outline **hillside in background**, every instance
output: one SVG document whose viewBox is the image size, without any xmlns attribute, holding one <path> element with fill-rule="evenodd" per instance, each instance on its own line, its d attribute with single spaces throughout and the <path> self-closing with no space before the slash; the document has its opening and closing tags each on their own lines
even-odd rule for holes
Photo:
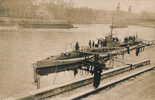
<svg viewBox="0 0 155 100">
<path fill-rule="evenodd" d="M 98 24 L 107 23 L 111 23 L 112 21 L 112 15 L 114 18 L 114 22 L 118 23 L 127 24 L 137 24 L 145 26 L 152 25 L 154 25 L 155 21 L 155 13 L 153 13 L 143 12 L 138 14 L 130 12 L 120 10 L 119 14 L 115 13 L 117 12 L 115 11 L 97 10 L 95 9 L 84 7 L 78 8 L 73 6 L 75 5 L 71 3 L 73 2 L 65 2 L 58 0 L 53 0 L 52 2 L 48 2 L 40 3 L 36 4 L 33 0 L 33 2 L 30 0 L 1 0 L 0 3 L 0 16 L 1 16 L 4 18 L 0 20 L 2 20 L 5 18 L 4 17 L 18 19 L 18 20 L 23 19 L 31 21 L 34 19 L 39 21 L 43 20 L 45 22 L 49 20 L 54 20 L 65 21 L 69 23 L 78 24 L 87 24 L 100 23 Z"/>
</svg>

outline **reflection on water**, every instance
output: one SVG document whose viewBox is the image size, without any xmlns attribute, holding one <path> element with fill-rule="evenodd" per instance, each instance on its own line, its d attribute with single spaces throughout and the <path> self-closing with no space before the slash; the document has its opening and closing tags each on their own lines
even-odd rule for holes
<svg viewBox="0 0 155 100">
<path fill-rule="evenodd" d="M 71 49 L 76 41 L 80 41 L 78 42 L 83 45 L 87 45 L 88 40 L 92 39 L 94 40 L 103 36 L 103 37 L 109 33 L 109 25 L 103 25 L 99 24 L 101 25 L 76 25 L 80 28 L 68 29 L 63 29 L 59 30 L 55 29 L 49 30 L 51 29 L 23 29 L 4 31 L 0 31 L 0 48 L 1 46 L 0 53 L 0 96 L 3 95 L 9 95 L 11 96 L 19 93 L 22 91 L 27 91 L 35 89 L 35 88 L 32 82 L 33 82 L 33 72 L 31 64 L 36 61 L 42 59 L 51 55 L 55 55 L 61 52 Z M 114 30 L 115 35 L 119 37 L 120 38 L 122 38 L 128 35 L 135 35 L 137 34 L 140 38 L 149 40 L 150 38 L 151 40 L 155 39 L 155 29 L 135 26 L 130 26 L 129 28 L 123 29 L 118 29 Z"/>
</svg>

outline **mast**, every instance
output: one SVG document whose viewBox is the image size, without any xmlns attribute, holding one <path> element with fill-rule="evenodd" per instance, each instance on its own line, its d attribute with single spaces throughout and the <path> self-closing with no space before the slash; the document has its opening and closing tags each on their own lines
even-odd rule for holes
<svg viewBox="0 0 155 100">
<path fill-rule="evenodd" d="M 113 28 L 114 26 L 113 25 L 114 15 L 112 15 L 112 22 L 110 35 L 112 39 L 113 36 Z"/>
<path fill-rule="evenodd" d="M 113 37 L 113 29 L 114 29 L 114 15 L 115 15 L 115 11 L 113 12 L 113 14 L 112 14 L 112 25 L 111 25 L 111 32 L 110 33 L 111 38 Z M 117 7 L 116 7 L 116 15 L 119 14 L 120 11 L 120 2 L 117 4 Z M 117 16 L 116 17 L 117 17 Z"/>
<path fill-rule="evenodd" d="M 114 25 L 114 16 L 118 17 L 119 16 L 120 8 L 120 2 L 117 4 L 116 11 L 113 12 L 112 17 L 112 22 L 110 35 L 111 39 L 113 37 L 113 33 Z M 115 12 L 116 12 L 116 13 L 115 14 Z"/>
</svg>

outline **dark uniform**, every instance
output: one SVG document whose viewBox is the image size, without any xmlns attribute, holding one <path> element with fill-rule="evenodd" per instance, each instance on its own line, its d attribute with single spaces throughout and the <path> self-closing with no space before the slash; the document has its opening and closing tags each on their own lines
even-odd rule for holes
<svg viewBox="0 0 155 100">
<path fill-rule="evenodd" d="M 91 40 L 89 40 L 89 46 L 91 49 L 92 45 Z"/>
<path fill-rule="evenodd" d="M 77 41 L 75 45 L 75 49 L 77 52 L 80 48 L 79 43 Z"/>
</svg>

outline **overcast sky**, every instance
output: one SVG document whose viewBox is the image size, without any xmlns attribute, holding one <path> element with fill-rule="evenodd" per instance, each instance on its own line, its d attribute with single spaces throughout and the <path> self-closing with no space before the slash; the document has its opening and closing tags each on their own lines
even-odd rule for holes
<svg viewBox="0 0 155 100">
<path fill-rule="evenodd" d="M 121 6 L 122 11 L 123 10 L 127 10 L 129 6 L 130 5 L 131 5 L 134 12 L 148 11 L 155 12 L 155 0 L 72 0 L 74 1 L 74 5 L 77 6 L 87 6 L 87 7 L 99 9 L 112 10 L 116 8 L 118 2 L 120 2 Z"/>
</svg>

